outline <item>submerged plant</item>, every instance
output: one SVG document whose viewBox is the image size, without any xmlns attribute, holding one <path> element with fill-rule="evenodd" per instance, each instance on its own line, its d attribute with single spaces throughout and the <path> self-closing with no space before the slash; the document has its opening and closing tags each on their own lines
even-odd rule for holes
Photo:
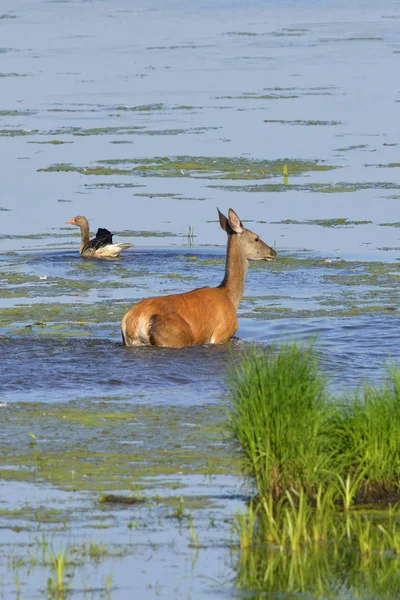
<svg viewBox="0 0 400 600">
<path fill-rule="evenodd" d="M 16 573 L 14 579 L 17 591 L 16 596 L 17 600 L 21 597 L 21 585 L 19 575 L 20 574 Z"/>
<path fill-rule="evenodd" d="M 239 545 L 242 550 L 250 546 L 254 543 L 255 531 L 255 527 L 257 519 L 257 511 L 254 507 L 253 502 L 251 502 L 245 511 L 238 511 L 233 522 L 233 531 L 237 533 L 239 540 Z"/>
<path fill-rule="evenodd" d="M 191 542 L 190 543 L 190 547 L 195 547 L 193 548 L 199 549 L 200 545 L 197 534 L 194 528 L 193 523 L 191 518 L 189 528 L 189 533 Z"/>
<path fill-rule="evenodd" d="M 105 588 L 106 588 L 105 593 L 106 591 L 106 598 L 107 600 L 111 600 L 111 590 L 113 578 L 113 576 L 111 572 L 108 576 L 104 576 Z"/>
<path fill-rule="evenodd" d="M 59 600 L 63 600 L 64 597 L 67 590 L 67 585 L 65 579 L 65 573 L 68 557 L 68 549 L 66 548 L 60 550 L 57 555 L 53 550 L 49 552 L 50 563 L 54 571 L 54 578 L 48 578 L 48 591 L 50 597 L 55 597 Z"/>
<path fill-rule="evenodd" d="M 177 507 L 175 511 L 171 516 L 171 518 L 175 518 L 179 520 L 180 521 L 185 517 L 184 504 L 184 500 L 182 496 L 180 496 L 178 502 Z"/>
<path fill-rule="evenodd" d="M 284 164 L 283 173 L 283 182 L 286 186 L 288 183 L 288 167 L 286 163 Z"/>
</svg>

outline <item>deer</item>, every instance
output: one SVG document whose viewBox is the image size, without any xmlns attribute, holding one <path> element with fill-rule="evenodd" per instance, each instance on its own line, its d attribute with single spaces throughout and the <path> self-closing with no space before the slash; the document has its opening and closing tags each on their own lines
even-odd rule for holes
<svg viewBox="0 0 400 600">
<path fill-rule="evenodd" d="M 258 235 L 245 228 L 235 211 L 230 208 L 227 217 L 218 210 L 220 227 L 227 233 L 227 246 L 225 276 L 218 287 L 203 287 L 183 293 L 147 298 L 134 305 L 123 317 L 121 323 L 122 340 L 125 346 L 138 346 L 145 345 L 157 347 L 178 348 L 202 344 L 226 344 L 238 330 L 237 310 L 243 297 L 245 280 L 249 260 L 259 260 L 270 261 L 276 258 L 277 254 L 275 250 L 262 241 Z"/>
</svg>

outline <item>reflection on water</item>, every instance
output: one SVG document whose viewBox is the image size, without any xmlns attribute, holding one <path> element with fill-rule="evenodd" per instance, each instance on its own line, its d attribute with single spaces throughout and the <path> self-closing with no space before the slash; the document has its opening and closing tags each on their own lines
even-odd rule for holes
<svg viewBox="0 0 400 600">
<path fill-rule="evenodd" d="M 264 548 L 242 552 L 237 564 L 238 574 L 238 587 L 244 591 L 253 590 L 256 598 L 290 598 L 301 597 L 306 599 L 319 598 L 351 599 L 356 598 L 370 599 L 383 598 L 390 600 L 398 598 L 400 587 L 400 572 L 397 558 L 390 558 L 377 554 L 364 556 L 350 546 L 347 548 L 315 549 L 311 551 L 302 551 L 291 555 Z"/>
</svg>

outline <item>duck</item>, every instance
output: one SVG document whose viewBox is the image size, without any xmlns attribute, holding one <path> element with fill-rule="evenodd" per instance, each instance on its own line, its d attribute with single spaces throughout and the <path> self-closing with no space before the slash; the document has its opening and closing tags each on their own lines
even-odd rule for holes
<svg viewBox="0 0 400 600">
<path fill-rule="evenodd" d="M 132 246 L 132 243 L 113 243 L 112 235 L 110 231 L 104 228 L 98 228 L 96 235 L 93 239 L 90 239 L 89 230 L 89 223 L 86 217 L 79 215 L 65 222 L 68 224 L 80 227 L 81 232 L 80 255 L 85 258 L 117 258 L 123 250 Z"/>
</svg>

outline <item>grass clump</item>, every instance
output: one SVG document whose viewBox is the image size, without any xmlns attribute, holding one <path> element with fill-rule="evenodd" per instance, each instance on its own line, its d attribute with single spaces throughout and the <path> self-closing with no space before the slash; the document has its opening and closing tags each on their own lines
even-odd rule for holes
<svg viewBox="0 0 400 600">
<path fill-rule="evenodd" d="M 260 495 L 272 494 L 277 499 L 285 490 L 302 486 L 311 491 L 328 466 L 330 456 L 327 452 L 326 430 L 328 415 L 328 406 L 326 402 L 326 380 L 318 373 L 316 356 L 311 349 L 302 350 L 296 344 L 282 346 L 279 352 L 267 354 L 249 351 L 234 365 L 230 385 L 233 408 L 230 422 L 233 435 L 242 449 L 243 471 L 253 477 Z"/>
<path fill-rule="evenodd" d="M 275 503 L 284 497 L 288 500 L 298 494 L 297 505 L 303 491 L 314 504 L 322 490 L 334 489 L 334 502 L 348 512 L 355 504 L 383 501 L 387 504 L 400 500 L 400 371 L 393 366 L 389 367 L 381 386 L 373 386 L 366 383 L 349 397 L 331 399 L 327 392 L 327 379 L 319 372 L 317 358 L 312 347 L 301 348 L 294 343 L 268 353 L 247 352 L 234 364 L 230 379 L 230 393 L 233 405 L 230 416 L 231 432 L 241 451 L 243 472 L 254 479 L 260 499 L 272 497 Z"/>
<path fill-rule="evenodd" d="M 68 564 L 68 549 L 66 548 L 60 550 L 58 554 L 52 551 L 49 554 L 50 563 L 54 573 L 54 578 L 49 577 L 47 583 L 47 588 L 48 598 L 52 598 L 54 597 L 60 600 L 64 599 L 68 588 L 66 581 L 66 568 Z"/>
<path fill-rule="evenodd" d="M 400 589 L 398 558 L 400 554 L 400 492 L 400 372 L 393 366 L 389 367 L 381 385 L 364 384 L 351 396 L 332 399 L 327 392 L 327 381 L 319 372 L 317 358 L 311 347 L 302 348 L 294 344 L 283 346 L 268 353 L 247 352 L 234 363 L 229 383 L 232 402 L 230 417 L 231 432 L 241 450 L 243 472 L 254 479 L 258 492 L 245 511 L 236 515 L 232 528 L 237 537 L 238 561 L 238 586 L 272 598 L 290 593 L 318 597 L 398 598 Z"/>
<path fill-rule="evenodd" d="M 334 458 L 336 470 L 347 474 L 363 470 L 364 474 L 360 482 L 360 495 L 378 500 L 386 496 L 399 495 L 400 463 L 400 372 L 393 364 L 387 370 L 385 378 L 379 387 L 365 383 L 362 389 L 356 392 L 353 399 L 349 400 L 347 406 L 341 411 L 336 414 L 334 426 L 336 449 Z"/>
</svg>

